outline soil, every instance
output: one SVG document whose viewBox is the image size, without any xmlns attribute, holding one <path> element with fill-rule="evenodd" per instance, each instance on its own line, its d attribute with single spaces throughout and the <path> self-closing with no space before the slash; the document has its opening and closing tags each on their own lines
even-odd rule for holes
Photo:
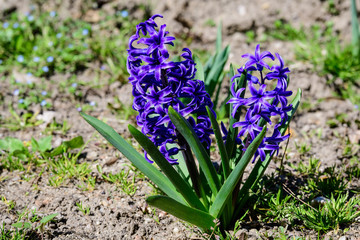
<svg viewBox="0 0 360 240">
<path fill-rule="evenodd" d="M 153 189 L 145 179 L 136 179 L 137 192 L 132 196 L 128 196 L 113 185 L 103 181 L 97 182 L 94 191 L 83 191 L 78 188 L 78 182 L 72 180 L 57 188 L 48 186 L 48 174 L 24 182 L 19 176 L 22 172 L 1 170 L 0 195 L 16 202 L 15 211 L 8 211 L 4 202 L 0 202 L 0 223 L 8 227 L 17 221 L 16 213 L 27 209 L 35 209 L 44 216 L 53 213 L 59 213 L 54 222 L 46 226 L 44 239 L 201 239 L 200 232 L 172 216 L 157 210 L 155 214 L 145 203 L 145 197 L 153 193 Z M 250 30 L 255 32 L 256 39 L 266 31 L 273 29 L 273 23 L 277 18 L 296 26 L 310 27 L 315 24 L 323 26 L 330 21 L 334 21 L 334 29 L 339 32 L 342 41 L 349 42 L 351 38 L 350 1 L 334 0 L 337 16 L 328 12 L 328 1 L 312 0 L 289 1 L 263 0 L 246 1 L 242 0 L 207 0 L 191 1 L 187 0 L 143 1 L 99 0 L 94 2 L 83 0 L 67 0 L 58 5 L 58 1 L 49 1 L 42 6 L 44 10 L 55 10 L 64 18 L 70 16 L 76 18 L 91 19 L 89 11 L 96 12 L 101 10 L 113 15 L 116 9 L 128 9 L 130 17 L 141 18 L 145 12 L 138 7 L 142 4 L 150 4 L 150 14 L 160 13 L 165 17 L 159 23 L 166 23 L 168 32 L 176 36 L 190 36 L 193 40 L 188 48 L 214 51 L 217 28 L 207 23 L 211 20 L 216 23 L 222 22 L 224 45 L 230 44 L 231 49 L 229 63 L 243 64 L 242 54 L 254 51 L 257 42 L 247 43 L 245 33 Z M 328 166 L 349 164 L 349 157 L 344 158 L 342 154 L 346 141 L 359 145 L 360 135 L 360 127 L 355 122 L 360 119 L 359 109 L 349 101 L 334 97 L 332 89 L 326 84 L 326 76 L 321 76 L 314 71 L 312 65 L 296 60 L 294 52 L 294 43 L 274 40 L 262 43 L 261 49 L 279 53 L 291 69 L 291 80 L 290 89 L 295 91 L 300 87 L 303 91 L 303 101 L 310 103 L 311 107 L 300 109 L 291 123 L 291 136 L 287 154 L 286 171 L 292 171 L 288 163 L 297 164 L 302 161 L 306 161 L 311 157 L 320 159 L 322 171 Z M 43 136 L 43 130 L 53 117 L 59 122 L 67 120 L 71 128 L 67 135 L 55 134 L 53 137 L 53 146 L 59 145 L 61 141 L 68 140 L 79 135 L 90 141 L 84 150 L 83 156 L 79 161 L 88 163 L 92 166 L 94 177 L 98 174 L 95 166 L 102 165 L 104 172 L 119 172 L 129 162 L 102 138 L 80 117 L 73 101 L 69 101 L 69 96 L 52 88 L 51 81 L 61 81 L 69 77 L 65 74 L 51 77 L 50 81 L 36 80 L 41 81 L 52 93 L 53 111 L 40 112 L 38 117 L 43 119 L 45 123 L 35 128 L 29 128 L 24 131 L 13 132 L 5 128 L 0 128 L 0 137 L 13 136 L 25 141 Z M 106 121 L 122 135 L 128 138 L 127 123 L 134 123 L 134 119 L 124 120 L 110 111 L 107 105 L 114 102 L 114 96 L 118 96 L 123 103 L 131 106 L 131 85 L 115 83 L 101 89 L 89 90 L 83 87 L 82 92 L 88 93 L 82 102 L 96 101 L 97 105 L 90 114 Z M 241 239 L 258 239 L 267 235 L 272 236 L 278 232 L 279 226 L 272 226 L 262 223 L 243 225 L 237 236 Z M 346 233 L 332 231 L 324 235 L 324 239 L 360 239 L 360 221 L 349 225 Z M 10 117 L 8 105 L 14 100 L 12 94 L 13 89 L 8 80 L 0 82 L 5 104 L 1 108 L 2 118 Z M 24 13 L 30 9 L 31 1 L 4 1 L 0 6 L 1 13 L 12 8 Z M 308 230 L 288 229 L 287 236 L 301 236 L 317 240 L 317 232 Z M 348 124 L 340 124 L 332 129 L 326 122 L 341 113 L 345 113 Z M 91 81 L 95 74 L 92 69 L 79 73 L 78 78 Z M 312 146 L 306 155 L 300 154 L 296 148 L 301 142 Z M 90 214 L 85 216 L 76 205 L 79 201 L 90 207 Z M 279 163 L 272 163 L 269 167 L 267 174 L 279 167 Z M 359 189 L 360 183 L 351 182 L 352 187 Z M 21 73 L 14 69 L 13 73 L 21 77 Z M 321 129 L 321 136 L 317 134 Z"/>
</svg>

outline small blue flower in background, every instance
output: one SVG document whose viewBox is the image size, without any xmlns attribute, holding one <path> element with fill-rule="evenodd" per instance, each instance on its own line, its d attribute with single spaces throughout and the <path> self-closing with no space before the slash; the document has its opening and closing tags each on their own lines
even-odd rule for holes
<svg viewBox="0 0 360 240">
<path fill-rule="evenodd" d="M 4 22 L 3 25 L 4 30 L 5 29 L 9 27 L 9 23 L 8 22 Z"/>
<path fill-rule="evenodd" d="M 124 18 L 129 16 L 127 15 L 129 15 L 127 10 L 122 10 L 121 12 L 121 16 Z"/>
<path fill-rule="evenodd" d="M 51 46 L 49 47 L 53 46 L 53 42 L 51 40 L 48 44 L 48 46 Z"/>
<path fill-rule="evenodd" d="M 54 57 L 50 56 L 48 57 L 47 58 L 47 62 L 49 62 L 50 63 L 54 61 Z"/>
<path fill-rule="evenodd" d="M 57 33 L 56 35 L 56 39 L 57 37 L 58 39 L 62 37 L 62 33 Z"/>
<path fill-rule="evenodd" d="M 38 46 L 34 46 L 33 49 L 34 51 L 38 50 Z"/>
<path fill-rule="evenodd" d="M 1 60 L 0 58 L 0 64 L 4 63 L 3 62 L 2 58 Z"/>
<path fill-rule="evenodd" d="M 27 18 L 29 22 L 32 22 L 34 20 L 34 16 L 32 15 L 28 15 Z"/>
<path fill-rule="evenodd" d="M 72 83 L 71 87 L 72 86 L 74 88 L 76 88 L 78 84 L 76 83 Z"/>
<path fill-rule="evenodd" d="M 105 66 L 104 64 L 100 66 L 100 70 L 106 70 L 106 64 Z"/>
<path fill-rule="evenodd" d="M 19 27 L 19 23 L 17 22 L 16 21 L 13 25 L 14 30 L 15 29 Z"/>
<path fill-rule="evenodd" d="M 44 72 L 49 72 L 49 70 L 48 66 L 43 66 L 42 69 Z"/>
<path fill-rule="evenodd" d="M 46 96 L 47 95 L 47 91 L 42 91 L 41 94 L 42 96 Z"/>
<path fill-rule="evenodd" d="M 82 31 L 82 35 L 84 35 L 84 36 L 89 34 L 89 30 L 87 29 L 83 29 Z"/>
<path fill-rule="evenodd" d="M 46 100 L 42 100 L 40 104 L 41 106 L 45 106 L 47 104 Z"/>
<path fill-rule="evenodd" d="M 79 106 L 77 109 L 78 112 L 81 112 L 82 110 L 81 106 L 80 108 Z"/>
<path fill-rule="evenodd" d="M 18 96 L 20 92 L 19 89 L 15 89 L 13 93 L 14 96 Z"/>
<path fill-rule="evenodd" d="M 73 44 L 69 44 L 68 47 L 69 48 L 73 48 Z"/>
<path fill-rule="evenodd" d="M 24 99 L 19 99 L 18 102 L 20 104 L 24 103 Z"/>
<path fill-rule="evenodd" d="M 92 101 L 88 104 L 91 106 L 95 106 L 97 104 L 93 101 Z"/>
<path fill-rule="evenodd" d="M 56 16 L 56 12 L 55 11 L 51 11 L 49 14 L 50 18 L 51 16 L 52 18 Z"/>
<path fill-rule="evenodd" d="M 17 61 L 21 63 L 25 62 L 24 61 L 24 56 L 23 55 L 19 55 L 17 58 Z"/>
<path fill-rule="evenodd" d="M 36 56 L 36 57 L 33 58 L 34 63 L 35 62 L 39 62 L 40 60 L 40 58 Z"/>
</svg>

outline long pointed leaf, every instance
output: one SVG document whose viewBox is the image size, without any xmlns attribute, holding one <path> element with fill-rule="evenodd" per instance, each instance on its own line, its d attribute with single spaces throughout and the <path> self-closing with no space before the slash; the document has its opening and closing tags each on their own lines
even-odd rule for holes
<svg viewBox="0 0 360 240">
<path fill-rule="evenodd" d="M 232 195 L 233 191 L 241 177 L 246 167 L 254 155 L 264 137 L 266 133 L 266 127 L 264 127 L 262 131 L 254 140 L 248 147 L 240 161 L 236 166 L 229 176 L 216 196 L 215 200 L 210 208 L 209 213 L 216 218 L 219 218 L 224 208 L 227 201 Z"/>
<path fill-rule="evenodd" d="M 351 15 L 352 35 L 353 55 L 356 56 L 359 54 L 360 40 L 359 24 L 358 19 L 357 13 L 356 2 L 355 0 L 351 0 Z"/>
<path fill-rule="evenodd" d="M 212 67 L 209 72 L 206 76 L 205 80 L 206 90 L 212 98 L 217 84 L 220 83 L 219 78 L 222 72 L 223 72 L 224 66 L 226 64 L 230 51 L 230 49 L 228 45 L 223 51 L 216 55 Z"/>
<path fill-rule="evenodd" d="M 144 157 L 140 154 L 131 146 L 112 128 L 108 125 L 101 121 L 95 118 L 84 113 L 80 113 L 81 116 L 103 136 L 107 140 L 115 147 L 129 160 L 153 182 L 166 194 L 180 202 L 185 204 L 185 201 L 179 192 L 176 191 L 175 187 L 171 184 L 170 180 L 165 177 L 161 172 L 152 165 L 146 161 Z"/>
<path fill-rule="evenodd" d="M 220 182 L 215 169 L 211 161 L 209 156 L 191 126 L 185 118 L 184 118 L 170 106 L 168 112 L 170 118 L 172 122 L 176 127 L 176 128 L 182 135 L 186 140 L 191 147 L 199 163 L 200 167 L 204 174 L 213 193 L 216 194 L 220 188 Z"/>
<path fill-rule="evenodd" d="M 224 143 L 220 130 L 220 128 L 216 119 L 214 115 L 208 106 L 206 106 L 206 109 L 210 118 L 211 124 L 214 131 L 215 136 L 216 140 L 219 150 L 221 158 L 221 165 L 223 170 L 224 178 L 225 179 L 229 176 L 230 172 L 229 164 L 229 160 Z"/>
<path fill-rule="evenodd" d="M 198 56 L 194 55 L 193 58 L 194 61 L 196 65 L 196 70 L 197 68 L 195 78 L 196 79 L 204 81 L 205 80 L 204 73 L 204 69 L 202 64 Z"/>
<path fill-rule="evenodd" d="M 189 205 L 197 209 L 204 210 L 206 209 L 189 185 L 178 173 L 165 158 L 151 140 L 141 132 L 131 125 L 129 125 L 128 128 L 133 137 L 134 137 L 145 150 L 157 164 L 164 173 L 176 188 L 178 192 L 180 192 Z"/>
<path fill-rule="evenodd" d="M 213 217 L 207 213 L 190 207 L 184 205 L 178 202 L 171 198 L 165 196 L 157 195 L 155 196 L 149 196 L 146 200 L 150 205 L 158 208 L 173 215 L 178 218 L 188 222 L 197 226 L 205 230 L 209 229 L 215 225 Z"/>
</svg>

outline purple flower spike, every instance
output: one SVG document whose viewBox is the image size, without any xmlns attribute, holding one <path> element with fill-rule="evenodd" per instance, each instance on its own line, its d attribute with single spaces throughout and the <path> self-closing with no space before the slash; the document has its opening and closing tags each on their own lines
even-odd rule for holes
<svg viewBox="0 0 360 240">
<path fill-rule="evenodd" d="M 190 49 L 184 48 L 181 57 L 185 60 L 176 62 L 169 61 L 168 45 L 173 46 L 174 37 L 169 36 L 165 25 L 158 26 L 154 20 L 162 15 L 155 15 L 137 26 L 136 34 L 130 38 L 128 51 L 127 68 L 130 75 L 129 81 L 133 86 L 133 93 L 134 97 L 133 108 L 140 114 L 136 117 L 138 125 L 142 128 L 142 132 L 146 134 L 168 161 L 172 164 L 177 164 L 177 160 L 172 157 L 179 152 L 179 148 L 173 146 L 179 142 L 175 126 L 172 124 L 168 115 L 168 108 L 171 106 L 190 122 L 196 133 L 202 143 L 209 148 L 211 143 L 210 136 L 213 132 L 211 128 L 210 120 L 206 113 L 206 106 L 212 108 L 213 104 L 208 93 L 206 93 L 204 82 L 199 80 L 194 79 L 196 71 L 195 64 Z M 145 153 L 145 157 L 151 164 L 152 162 Z"/>
<path fill-rule="evenodd" d="M 271 53 L 267 51 L 260 53 L 260 46 L 256 45 L 255 55 L 247 54 L 242 56 L 249 59 L 245 64 L 245 66 L 238 69 L 238 74 L 233 77 L 232 81 L 231 92 L 233 96 L 228 102 L 233 104 L 232 116 L 234 117 L 240 106 L 248 107 L 244 120 L 234 123 L 232 127 L 240 127 L 238 136 L 241 140 L 236 143 L 241 146 L 244 151 L 249 145 L 264 128 L 260 124 L 260 120 L 264 119 L 268 124 L 272 124 L 271 116 L 277 116 L 281 119 L 275 124 L 272 136 L 264 138 L 254 156 L 254 160 L 259 156 L 263 162 L 267 152 L 273 153 L 274 151 L 278 152 L 280 143 L 289 137 L 289 135 L 281 136 L 278 128 L 288 120 L 288 112 L 292 111 L 292 106 L 288 104 L 288 97 L 292 95 L 292 91 L 286 91 L 287 85 L 287 81 L 289 70 L 284 64 L 283 60 L 277 52 L 276 57 L 279 61 L 280 65 L 274 65 L 270 68 L 268 64 L 263 60 L 268 59 L 275 60 L 275 58 Z M 248 88 L 251 95 L 247 99 L 240 96 L 243 92 L 245 88 L 241 88 L 236 93 L 235 90 L 237 84 L 236 79 L 240 77 L 244 69 L 247 70 L 246 76 Z M 274 90 L 268 90 L 269 86 L 265 83 L 265 79 L 270 81 L 274 80 L 278 81 Z M 256 71 L 260 72 L 261 82 L 256 77 L 252 75 L 251 71 Z M 222 128 L 225 135 L 228 133 Z"/>
</svg>

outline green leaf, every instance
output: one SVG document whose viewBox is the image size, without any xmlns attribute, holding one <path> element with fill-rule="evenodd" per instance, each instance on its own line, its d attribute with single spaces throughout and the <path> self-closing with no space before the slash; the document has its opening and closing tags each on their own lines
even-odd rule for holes
<svg viewBox="0 0 360 240">
<path fill-rule="evenodd" d="M 203 66 L 198 56 L 194 55 L 193 54 L 193 59 L 196 65 L 196 70 L 197 68 L 195 78 L 196 79 L 203 81 L 205 80 L 204 75 L 204 71 Z"/>
<path fill-rule="evenodd" d="M 37 151 L 42 153 L 48 151 L 46 150 L 50 150 L 52 148 L 51 143 L 52 137 L 51 135 L 42 138 L 37 141 L 32 137 L 31 139 L 31 143 L 32 149 L 33 151 Z"/>
<path fill-rule="evenodd" d="M 51 151 L 50 156 L 56 156 L 68 151 L 69 150 L 79 148 L 83 146 L 84 144 L 84 142 L 82 136 L 79 136 L 67 141 L 62 142 L 60 146 Z"/>
<path fill-rule="evenodd" d="M 21 229 L 30 229 L 31 227 L 31 223 L 27 222 L 19 222 L 12 224 L 13 227 Z"/>
<path fill-rule="evenodd" d="M 21 151 L 25 150 L 25 149 L 24 145 L 22 141 L 16 138 L 8 138 L 9 143 L 8 148 L 8 149 L 10 153 L 10 154 L 15 152 L 16 151 Z"/>
<path fill-rule="evenodd" d="M 257 183 L 263 175 L 272 158 L 273 154 L 267 153 L 266 157 L 264 161 L 258 161 L 251 172 L 239 193 L 239 201 L 237 205 L 237 208 L 234 215 L 237 215 L 246 202 L 248 198 L 249 190 L 254 188 L 257 184 Z M 300 103 L 302 92 L 299 88 L 297 94 L 294 98 L 291 103 L 292 105 L 292 110 L 286 114 L 288 114 L 288 120 L 279 127 L 279 130 L 282 135 L 284 135 Z"/>
<path fill-rule="evenodd" d="M 230 52 L 230 49 L 228 45 L 224 50 L 217 54 L 216 55 L 213 64 L 210 69 L 209 73 L 205 76 L 205 84 L 206 90 L 209 94 L 212 97 L 214 93 L 216 86 L 222 82 L 220 78 L 219 78 L 222 73 Z"/>
<path fill-rule="evenodd" d="M 225 179 L 229 176 L 230 172 L 229 164 L 229 160 L 224 143 L 220 130 L 220 128 L 216 119 L 214 115 L 208 106 L 206 106 L 206 109 L 210 119 L 211 123 L 215 136 L 216 140 L 219 150 L 221 158 L 221 165 L 223 170 L 224 178 Z"/>
<path fill-rule="evenodd" d="M 115 147 L 130 161 L 153 182 L 166 194 L 171 197 L 180 202 L 185 204 L 185 200 L 183 198 L 180 193 L 177 192 L 175 188 L 167 178 L 157 169 L 154 166 L 147 162 L 145 158 L 141 155 L 131 146 L 112 128 L 108 125 L 101 121 L 95 118 L 84 113 L 80 113 L 81 116 L 103 136 L 107 140 Z"/>
<path fill-rule="evenodd" d="M 357 13 L 356 1 L 355 0 L 351 0 L 351 15 L 352 33 L 353 56 L 358 56 L 359 52 L 360 42 L 360 38 L 359 25 Z"/>
<path fill-rule="evenodd" d="M 215 225 L 214 220 L 215 220 L 212 216 L 205 212 L 186 206 L 178 202 L 171 198 L 165 196 L 158 195 L 154 196 L 149 196 L 146 200 L 150 205 L 158 208 L 173 215 L 178 218 L 188 222 L 197 226 L 205 230 L 209 229 Z"/>
<path fill-rule="evenodd" d="M 168 178 L 176 188 L 178 192 L 180 192 L 189 205 L 193 207 L 201 210 L 205 210 L 204 206 L 191 188 L 189 184 L 185 181 L 165 158 L 151 140 L 141 132 L 131 125 L 128 125 L 128 129 L 132 135 L 157 164 L 163 172 Z"/>
<path fill-rule="evenodd" d="M 233 191 L 241 177 L 246 167 L 254 155 L 264 137 L 266 133 L 266 128 L 265 126 L 261 132 L 248 147 L 243 156 L 239 162 L 226 180 L 216 196 L 215 200 L 210 208 L 209 213 L 216 218 L 220 217 L 223 210 L 227 201 L 232 195 Z"/>
<path fill-rule="evenodd" d="M 199 163 L 200 167 L 204 174 L 213 193 L 216 194 L 220 188 L 220 182 L 218 176 L 209 156 L 191 126 L 185 118 L 184 118 L 177 112 L 171 107 L 169 107 L 168 112 L 170 118 L 172 122 L 180 133 L 185 139 L 191 147 Z"/>
<path fill-rule="evenodd" d="M 40 223 L 45 224 L 47 223 L 56 217 L 59 213 L 53 213 L 55 214 L 51 214 L 42 218 L 40 221 Z"/>
<path fill-rule="evenodd" d="M 175 155 L 174 156 L 175 159 L 178 159 L 178 165 L 174 165 L 175 168 L 182 178 L 185 179 L 191 186 L 190 176 L 186 165 L 185 160 L 182 153 L 179 150 L 179 153 Z M 169 148 L 173 147 L 171 145 L 173 144 L 169 144 Z"/>
</svg>

